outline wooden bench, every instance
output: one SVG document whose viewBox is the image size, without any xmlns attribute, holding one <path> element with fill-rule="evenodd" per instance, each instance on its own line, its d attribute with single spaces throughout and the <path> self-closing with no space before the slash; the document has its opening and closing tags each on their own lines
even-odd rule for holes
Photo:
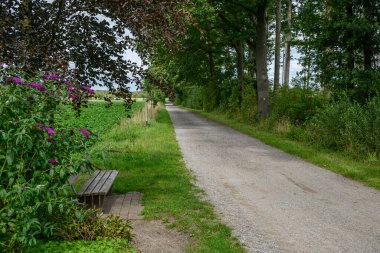
<svg viewBox="0 0 380 253">
<path fill-rule="evenodd" d="M 87 204 L 90 208 L 96 207 L 102 209 L 104 201 L 105 196 L 109 194 L 112 190 L 112 186 L 119 172 L 115 170 L 96 170 L 77 193 L 79 202 Z"/>
</svg>

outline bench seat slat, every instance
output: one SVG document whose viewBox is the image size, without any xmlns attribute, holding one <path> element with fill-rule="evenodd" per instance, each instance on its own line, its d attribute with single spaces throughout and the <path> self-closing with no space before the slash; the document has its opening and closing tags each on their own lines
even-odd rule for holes
<svg viewBox="0 0 380 253">
<path fill-rule="evenodd" d="M 114 182 L 117 175 L 118 175 L 118 171 L 114 170 L 112 170 L 110 175 L 109 176 L 108 180 L 106 181 L 100 189 L 99 192 L 101 194 L 108 194 L 108 193 L 112 187 L 113 182 Z"/>
<path fill-rule="evenodd" d="M 109 194 L 108 193 L 112 187 L 113 183 L 115 179 L 118 174 L 118 170 L 110 170 L 102 171 L 96 170 L 83 186 L 77 194 L 79 196 L 103 195 Z"/>
<path fill-rule="evenodd" d="M 99 169 L 98 171 L 97 169 L 93 174 L 90 179 L 86 181 L 86 182 L 82 187 L 77 194 L 78 195 L 80 196 L 84 194 L 91 184 L 92 184 L 94 178 L 95 179 L 100 173 Z"/>
<path fill-rule="evenodd" d="M 90 192 L 91 195 L 96 194 L 102 194 L 102 192 L 100 192 L 100 190 L 105 183 L 109 180 L 109 178 L 113 171 L 112 170 L 110 171 L 105 171 L 103 176 L 99 181 L 96 186 L 93 187 Z"/>
<path fill-rule="evenodd" d="M 91 177 L 88 181 L 90 181 L 90 183 L 85 190 L 84 188 L 83 190 L 84 191 L 80 193 L 83 195 L 89 195 L 89 194 L 91 191 L 97 184 L 101 179 L 103 177 L 104 173 L 104 172 L 101 171 L 100 170 L 98 174 Z"/>
<path fill-rule="evenodd" d="M 93 208 L 103 208 L 104 199 L 112 189 L 112 186 L 118 174 L 118 170 L 96 170 L 83 186 L 77 194 L 79 202 L 87 204 L 88 207 Z"/>
<path fill-rule="evenodd" d="M 84 195 L 94 195 L 95 193 L 93 194 L 93 190 L 102 180 L 102 179 L 106 177 L 107 179 L 109 172 L 107 171 L 100 171 L 100 173 L 94 178 L 93 179 L 91 183 L 88 187 L 83 193 Z"/>
</svg>

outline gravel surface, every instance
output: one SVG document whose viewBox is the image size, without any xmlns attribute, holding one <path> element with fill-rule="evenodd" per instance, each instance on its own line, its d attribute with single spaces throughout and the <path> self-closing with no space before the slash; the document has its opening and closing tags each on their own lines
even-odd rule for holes
<svg viewBox="0 0 380 253">
<path fill-rule="evenodd" d="M 234 233 L 246 247 L 248 252 L 364 252 L 380 252 L 380 192 L 316 166 L 264 144 L 249 136 L 169 104 L 167 108 L 174 124 L 177 138 L 186 164 L 197 176 L 197 184 L 206 191 L 208 197 L 215 206 L 223 221 L 232 228 Z"/>
</svg>

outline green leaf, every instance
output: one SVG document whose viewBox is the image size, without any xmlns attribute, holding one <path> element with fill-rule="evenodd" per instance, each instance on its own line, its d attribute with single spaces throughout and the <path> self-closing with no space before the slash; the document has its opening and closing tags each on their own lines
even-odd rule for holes
<svg viewBox="0 0 380 253">
<path fill-rule="evenodd" d="M 8 183 L 9 181 L 8 185 L 11 186 L 13 184 L 14 180 L 14 179 L 12 176 L 10 179 L 9 177 Z"/>
<path fill-rule="evenodd" d="M 16 139 L 16 145 L 18 145 L 21 141 L 22 143 L 23 138 L 24 137 L 20 134 L 19 134 Z"/>
<path fill-rule="evenodd" d="M 51 214 L 52 214 L 52 205 L 50 202 L 48 205 L 48 213 Z"/>
<path fill-rule="evenodd" d="M 60 170 L 59 174 L 60 176 L 60 178 L 64 178 L 65 174 L 65 171 L 64 170 Z"/>
<path fill-rule="evenodd" d="M 42 150 L 41 151 L 40 149 L 39 154 L 42 158 L 45 158 L 46 157 L 46 153 Z"/>
<path fill-rule="evenodd" d="M 6 158 L 8 165 L 12 165 L 14 160 L 15 155 L 14 151 L 9 149 L 10 150 L 7 150 Z"/>
</svg>

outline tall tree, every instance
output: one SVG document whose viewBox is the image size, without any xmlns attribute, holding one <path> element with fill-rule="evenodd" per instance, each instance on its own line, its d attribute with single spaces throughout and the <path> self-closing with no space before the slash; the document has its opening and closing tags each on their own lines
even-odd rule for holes
<svg viewBox="0 0 380 253">
<path fill-rule="evenodd" d="M 158 2 L 153 0 L 131 1 L 92 1 L 88 0 L 80 1 L 68 0 L 39 1 L 23 0 L 2 0 L 0 4 L 0 62 L 12 67 L 20 68 L 31 74 L 40 71 L 57 71 L 64 72 L 83 82 L 103 84 L 113 89 L 114 83 L 125 89 L 131 80 L 138 81 L 144 70 L 123 56 L 128 49 L 136 49 L 136 45 L 152 45 L 158 41 L 170 44 L 183 30 L 183 25 L 186 16 L 180 5 L 186 1 L 163 0 Z"/>
<path fill-rule="evenodd" d="M 250 16 L 253 24 L 253 27 L 256 33 L 254 39 L 247 42 L 252 48 L 255 53 L 255 61 L 256 79 L 256 83 L 258 106 L 258 110 L 260 117 L 264 118 L 268 116 L 269 112 L 269 85 L 267 65 L 267 9 L 269 2 L 266 0 L 247 1 L 241 0 L 243 1 L 231 1 L 231 3 L 239 8 Z"/>
<path fill-rule="evenodd" d="M 303 40 L 300 48 L 302 52 L 310 52 L 313 57 L 309 58 L 313 69 L 312 73 L 322 87 L 334 92 L 346 92 L 349 97 L 359 102 L 363 103 L 380 92 L 379 72 L 374 63 L 374 56 L 380 53 L 380 42 L 379 25 L 378 21 L 380 17 L 380 2 L 375 0 L 368 0 L 364 1 L 360 0 L 346 0 L 342 1 L 334 0 L 322 0 L 318 1 L 306 0 L 299 3 L 299 9 L 297 15 L 297 28 L 302 36 Z"/>
<path fill-rule="evenodd" d="M 281 56 L 281 0 L 277 0 L 276 5 L 275 21 L 276 25 L 275 38 L 275 57 L 274 76 L 274 91 L 275 93 L 279 86 L 280 66 Z"/>
<path fill-rule="evenodd" d="M 242 92 L 244 89 L 243 84 L 244 86 L 244 45 L 242 41 L 241 40 L 237 42 L 236 42 L 235 46 L 236 54 L 237 58 L 236 56 L 237 75 L 240 89 Z"/>
<path fill-rule="evenodd" d="M 257 84 L 258 106 L 258 112 L 261 117 L 267 117 L 269 113 L 269 86 L 267 66 L 267 25 L 266 18 L 267 4 L 267 0 L 258 2 L 256 13 L 256 18 L 257 22 L 256 27 L 256 58 Z"/>
<path fill-rule="evenodd" d="M 287 32 L 285 38 L 285 51 L 284 70 L 284 86 L 287 87 L 289 86 L 290 71 L 291 51 L 292 28 L 292 0 L 288 0 L 287 5 Z"/>
</svg>

